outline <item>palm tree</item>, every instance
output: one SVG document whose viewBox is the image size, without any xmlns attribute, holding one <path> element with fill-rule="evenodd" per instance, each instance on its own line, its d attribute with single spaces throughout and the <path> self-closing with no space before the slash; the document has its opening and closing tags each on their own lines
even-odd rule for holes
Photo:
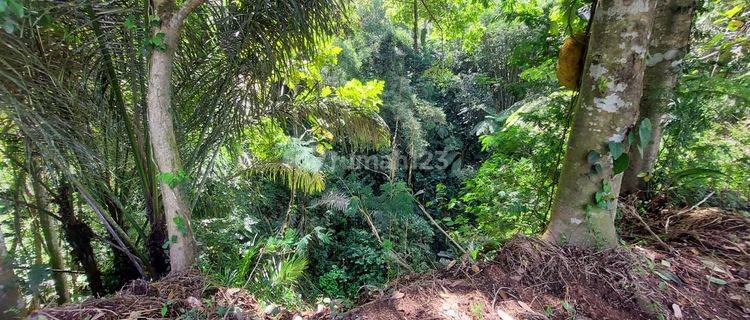
<svg viewBox="0 0 750 320">
<path fill-rule="evenodd" d="M 26 18 L 21 20 L 13 34 L 0 34 L 0 61 L 4 66 L 0 79 L 1 109 L 40 152 L 45 161 L 68 181 L 98 220 L 109 236 L 102 237 L 137 273 L 159 275 L 166 271 L 163 245 L 169 244 L 172 270 L 177 271 L 190 267 L 194 258 L 189 227 L 190 207 L 200 192 L 190 193 L 210 171 L 218 148 L 240 138 L 243 128 L 267 115 L 290 120 L 300 113 L 341 114 L 318 105 L 301 108 L 285 102 L 284 97 L 290 94 L 282 81 L 293 60 L 312 56 L 320 40 L 336 31 L 345 14 L 345 3 L 338 0 L 248 2 L 208 2 L 189 0 L 179 6 L 173 1 L 153 1 L 149 6 L 137 1 L 96 4 L 87 1 L 58 3 L 26 1 Z M 366 123 L 379 124 L 383 122 L 374 120 Z"/>
</svg>

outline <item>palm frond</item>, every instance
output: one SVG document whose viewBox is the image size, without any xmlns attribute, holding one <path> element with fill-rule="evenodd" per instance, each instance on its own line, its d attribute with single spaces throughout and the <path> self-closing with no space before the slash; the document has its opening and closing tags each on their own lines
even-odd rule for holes
<svg viewBox="0 0 750 320">
<path fill-rule="evenodd" d="M 256 175 L 266 177 L 275 181 L 283 182 L 290 188 L 306 194 L 313 194 L 323 191 L 325 188 L 324 175 L 320 172 L 312 172 L 293 167 L 292 165 L 284 163 L 266 163 L 264 164 L 258 164 L 251 167 L 246 170 L 246 174 L 251 176 Z"/>
</svg>

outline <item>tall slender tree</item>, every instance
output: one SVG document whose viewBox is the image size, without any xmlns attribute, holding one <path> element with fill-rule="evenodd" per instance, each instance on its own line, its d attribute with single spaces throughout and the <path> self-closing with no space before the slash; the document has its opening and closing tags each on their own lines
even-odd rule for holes
<svg viewBox="0 0 750 320">
<path fill-rule="evenodd" d="M 629 148 L 630 165 L 624 174 L 622 182 L 622 194 L 633 193 L 644 190 L 644 177 L 650 175 L 657 159 L 660 145 L 662 139 L 663 125 L 662 121 L 666 113 L 679 77 L 682 65 L 681 61 L 689 47 L 692 22 L 696 4 L 696 0 L 663 0 L 657 8 L 649 50 L 649 55 L 644 73 L 643 95 L 640 101 L 638 123 L 649 123 L 652 129 L 643 132 L 651 134 L 643 139 L 646 144 L 637 148 Z"/>
<path fill-rule="evenodd" d="M 575 110 L 573 125 L 553 205 L 550 222 L 544 235 L 546 240 L 586 247 L 605 246 L 610 247 L 618 245 L 614 221 L 621 180 L 619 159 L 627 152 L 627 137 L 637 118 L 638 104 L 642 94 L 642 83 L 648 45 L 654 17 L 656 0 L 601 0 L 596 2 L 579 96 Z"/>
<path fill-rule="evenodd" d="M 60 248 L 58 231 L 55 225 L 53 225 L 52 220 L 48 212 L 46 212 L 48 205 L 46 188 L 42 185 L 41 176 L 37 163 L 33 159 L 29 159 L 30 165 L 30 175 L 38 217 L 42 233 L 44 237 L 44 244 L 48 255 L 51 268 L 55 270 L 65 270 L 62 252 Z M 53 272 L 54 285 L 57 296 L 57 303 L 62 304 L 70 301 L 70 294 L 64 273 L 60 272 Z"/>
<path fill-rule="evenodd" d="M 178 176 L 184 174 L 182 162 L 177 144 L 172 116 L 172 72 L 174 65 L 174 59 L 181 31 L 186 18 L 204 0 L 188 0 L 178 8 L 174 0 L 153 0 L 153 6 L 156 14 L 160 20 L 160 24 L 153 29 L 153 37 L 162 38 L 165 47 L 153 50 L 151 54 L 148 81 L 147 103 L 148 107 L 148 126 L 154 158 L 158 169 L 162 176 L 169 175 Z M 170 243 L 169 247 L 171 272 L 178 272 L 191 268 L 195 260 L 196 250 L 190 223 L 191 211 L 183 191 L 177 186 L 163 179 L 160 184 L 162 200 Z"/>
</svg>

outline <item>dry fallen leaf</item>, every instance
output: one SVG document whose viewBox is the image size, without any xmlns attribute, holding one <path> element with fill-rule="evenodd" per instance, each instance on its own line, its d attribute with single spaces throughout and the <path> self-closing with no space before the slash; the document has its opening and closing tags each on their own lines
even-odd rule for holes
<svg viewBox="0 0 750 320">
<path fill-rule="evenodd" d="M 504 311 L 500 309 L 497 309 L 497 313 L 500 317 L 503 320 L 514 320 L 514 318 Z"/>
<path fill-rule="evenodd" d="M 674 313 L 675 318 L 679 319 L 683 318 L 683 315 L 680 306 L 676 304 L 672 304 L 672 308 Z"/>
<path fill-rule="evenodd" d="M 456 263 L 456 260 L 451 260 L 453 261 L 450 261 L 446 267 L 446 270 L 450 270 Z"/>
<path fill-rule="evenodd" d="M 394 292 L 391 297 L 393 299 L 399 299 L 404 297 L 406 295 L 402 292 L 398 291 L 394 291 Z"/>
<path fill-rule="evenodd" d="M 517 301 L 520 306 L 525 310 L 531 313 L 536 313 L 529 305 L 522 301 Z"/>
<path fill-rule="evenodd" d="M 198 298 L 191 296 L 185 299 L 188 305 L 192 308 L 202 309 L 203 307 L 203 303 Z"/>
</svg>

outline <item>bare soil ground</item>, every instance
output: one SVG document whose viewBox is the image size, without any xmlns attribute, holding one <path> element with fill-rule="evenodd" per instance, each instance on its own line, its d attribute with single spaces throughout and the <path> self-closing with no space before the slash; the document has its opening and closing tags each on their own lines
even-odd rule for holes
<svg viewBox="0 0 750 320">
<path fill-rule="evenodd" d="M 571 247 L 560 247 L 529 237 L 517 236 L 502 247 L 492 261 L 479 263 L 459 262 L 450 268 L 401 278 L 391 284 L 378 296 L 346 313 L 333 315 L 326 308 L 296 314 L 284 311 L 269 314 L 263 312 L 255 299 L 245 290 L 210 286 L 202 275 L 195 273 L 172 276 L 157 282 L 134 282 L 112 297 L 40 310 L 32 314 L 31 318 L 64 319 L 119 319 L 174 318 L 180 314 L 195 313 L 195 319 L 392 319 L 667 319 L 750 319 L 750 217 L 714 208 L 702 208 L 690 210 L 672 210 L 641 216 L 631 207 L 624 207 L 623 237 L 629 245 L 614 250 L 586 251 Z M 662 241 L 655 241 L 652 232 L 666 235 Z"/>
<path fill-rule="evenodd" d="M 617 319 L 750 319 L 750 218 L 711 207 L 693 210 L 667 211 L 657 214 L 658 218 L 641 217 L 643 222 L 633 215 L 625 218 L 625 238 L 634 242 L 645 240 L 646 244 L 633 244 L 617 249 L 594 252 L 556 246 L 532 238 L 517 236 L 502 247 L 493 261 L 475 266 L 464 265 L 453 270 L 441 270 L 412 279 L 404 279 L 392 285 L 389 294 L 352 310 L 343 318 L 350 319 Z M 652 241 L 644 223 L 654 232 L 668 235 L 663 242 Z M 622 210 L 631 214 L 632 207 Z"/>
</svg>

